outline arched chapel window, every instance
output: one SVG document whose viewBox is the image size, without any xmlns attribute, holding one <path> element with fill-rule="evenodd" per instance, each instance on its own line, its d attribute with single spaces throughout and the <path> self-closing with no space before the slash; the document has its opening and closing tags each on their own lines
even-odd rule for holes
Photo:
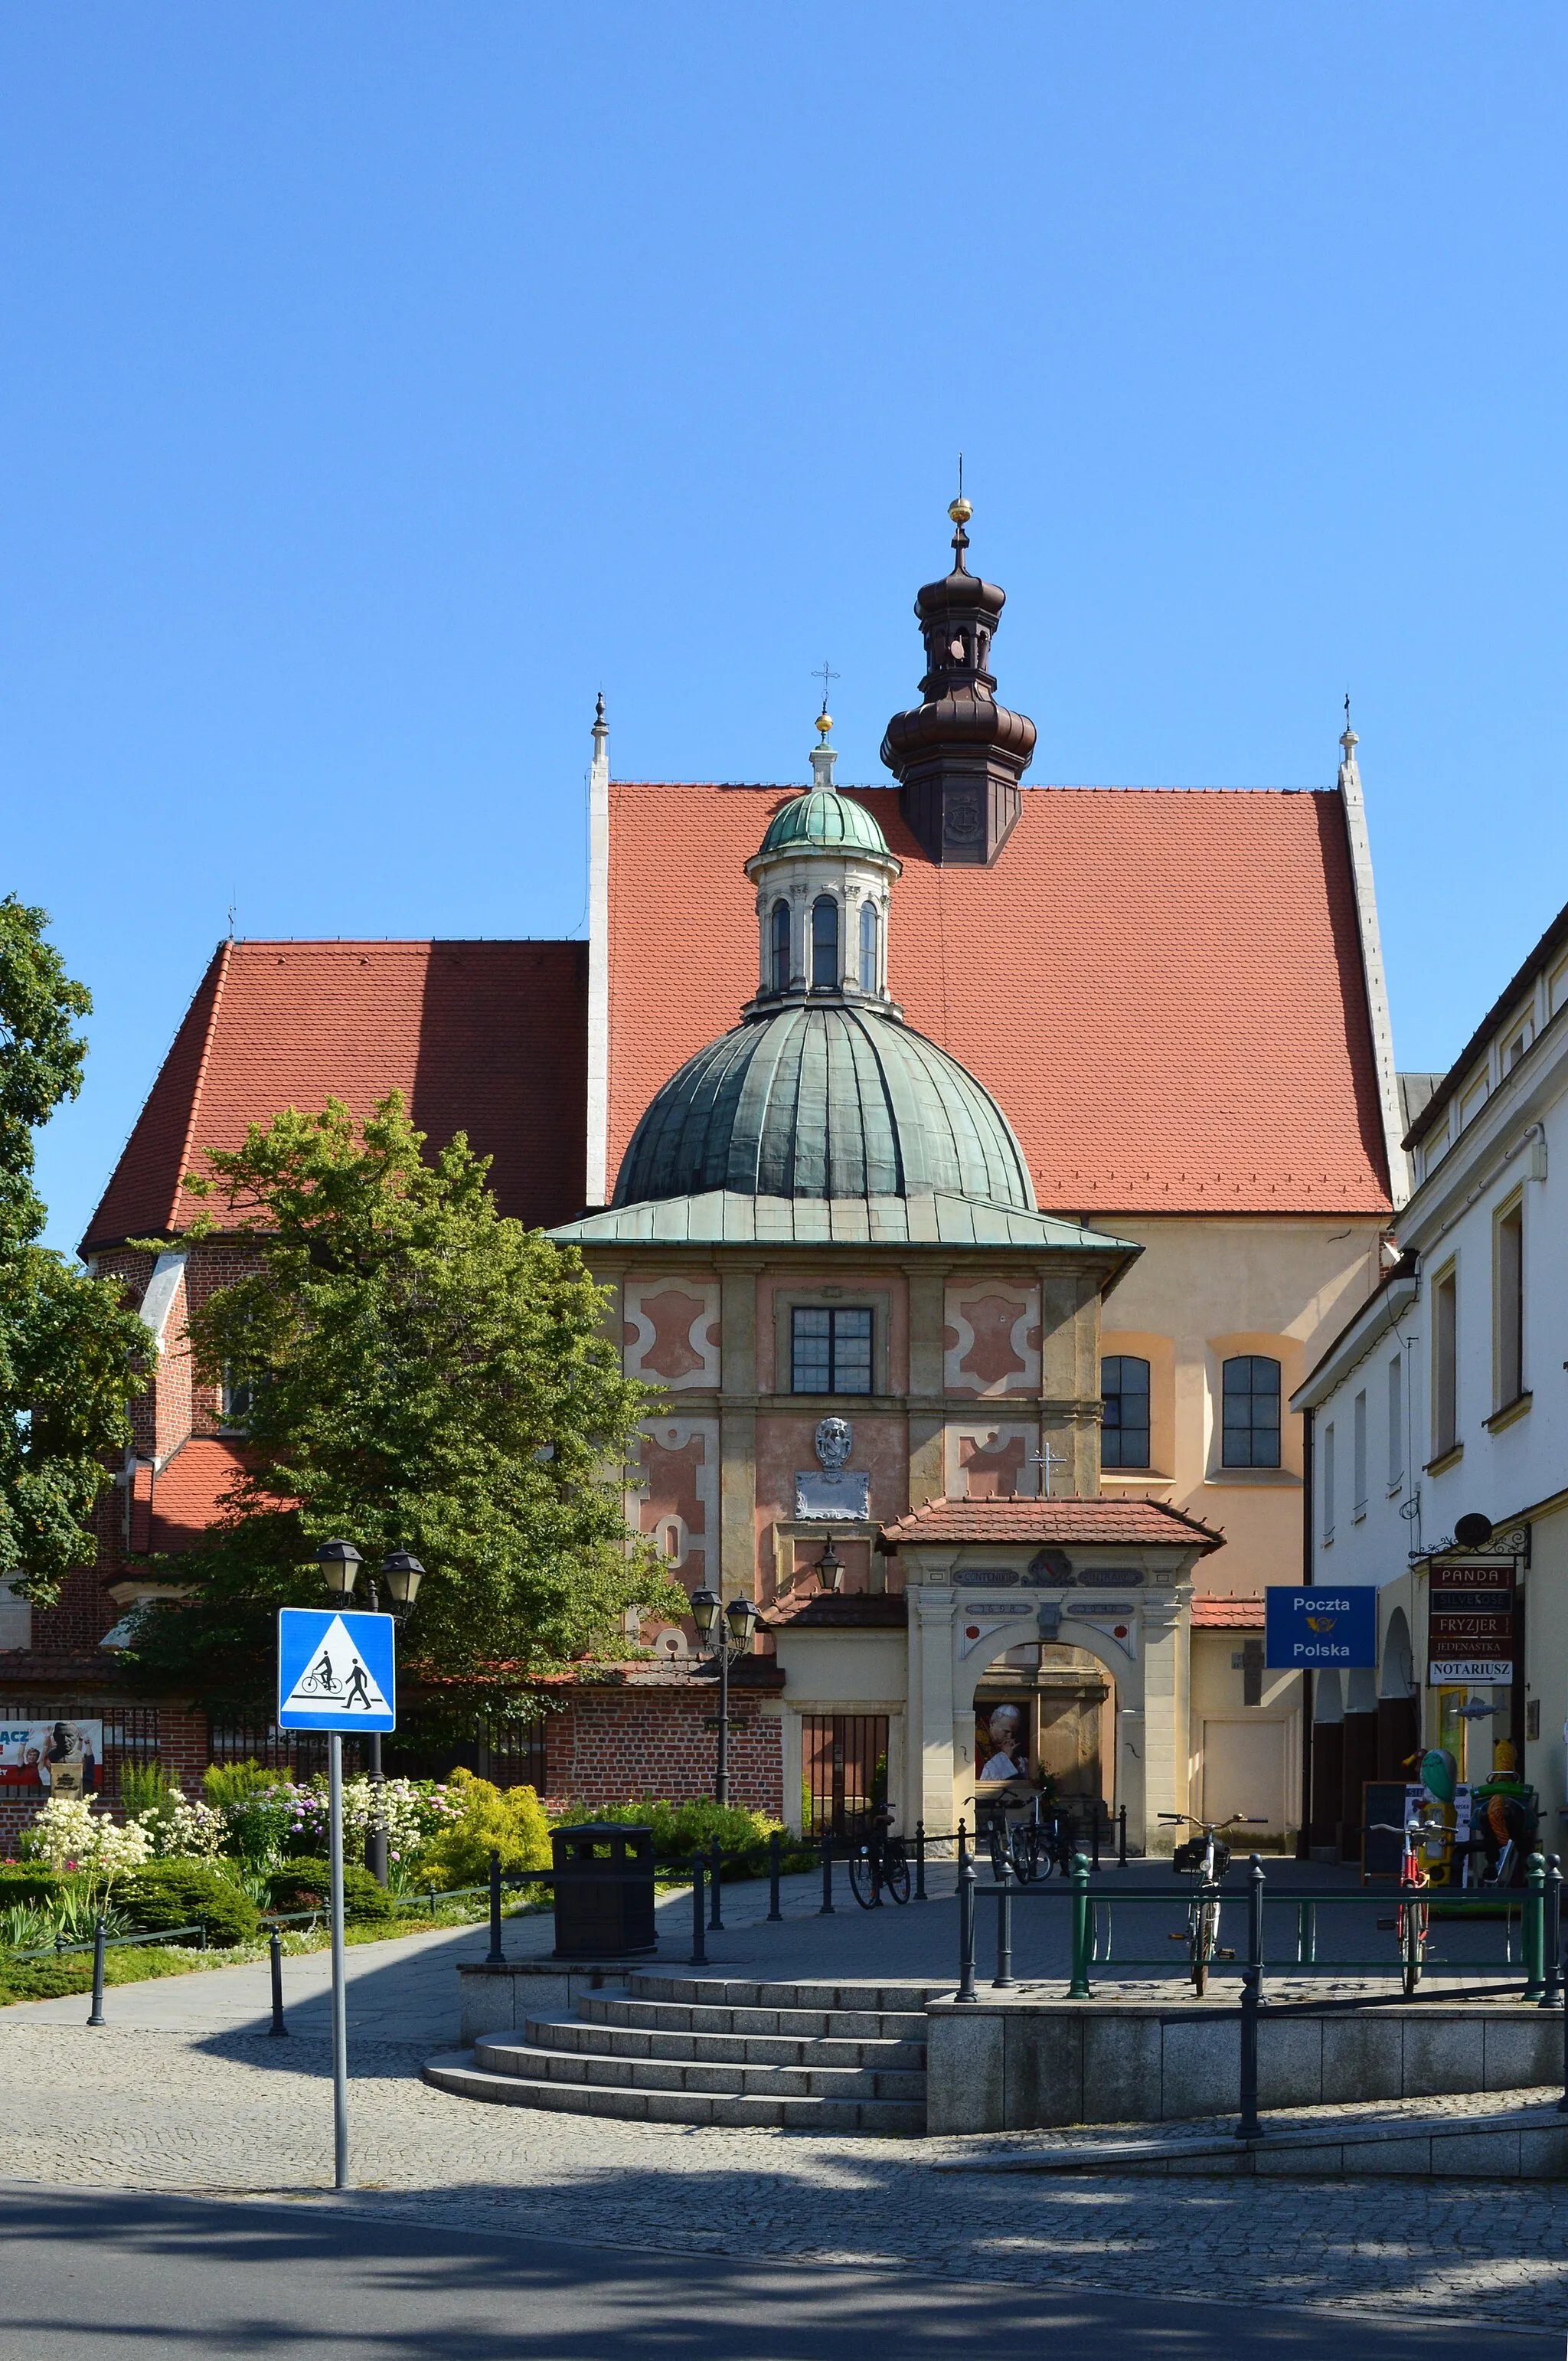
<svg viewBox="0 0 1568 2361">
<path fill-rule="evenodd" d="M 815 989 L 835 989 L 840 982 L 838 906 L 830 895 L 823 895 L 814 903 L 812 914 L 812 984 Z"/>
<path fill-rule="evenodd" d="M 878 949 L 879 921 L 877 910 L 872 901 L 866 899 L 861 905 L 860 927 L 860 984 L 862 991 L 869 994 L 876 993 L 878 986 Z"/>
<path fill-rule="evenodd" d="M 1266 1356 L 1239 1356 L 1223 1361 L 1222 1394 L 1223 1420 L 1222 1465 L 1226 1467 L 1280 1467 L 1281 1376 L 1279 1361 Z"/>
<path fill-rule="evenodd" d="M 791 968 L 791 919 L 789 904 L 781 898 L 773 906 L 771 923 L 771 979 L 773 991 L 783 993 L 789 987 Z"/>
</svg>

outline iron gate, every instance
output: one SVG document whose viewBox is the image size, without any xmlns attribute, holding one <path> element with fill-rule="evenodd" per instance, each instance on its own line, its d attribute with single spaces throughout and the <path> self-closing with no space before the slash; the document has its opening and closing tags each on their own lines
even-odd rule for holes
<svg viewBox="0 0 1568 2361">
<path fill-rule="evenodd" d="M 803 1741 L 802 1818 L 806 1833 L 849 1837 L 861 1831 L 872 1810 L 886 1799 L 889 1718 L 884 1715 L 806 1715 L 802 1718 Z"/>
</svg>

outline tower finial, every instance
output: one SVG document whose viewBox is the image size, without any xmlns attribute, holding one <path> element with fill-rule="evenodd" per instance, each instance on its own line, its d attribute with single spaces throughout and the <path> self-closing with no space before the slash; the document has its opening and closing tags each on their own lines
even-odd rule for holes
<svg viewBox="0 0 1568 2361">
<path fill-rule="evenodd" d="M 956 527 L 951 546 L 958 553 L 956 571 L 964 572 L 963 551 L 970 545 L 965 529 L 973 513 L 972 506 L 963 494 L 963 461 L 961 450 L 959 455 L 957 497 L 949 503 L 948 513 Z"/>
<path fill-rule="evenodd" d="M 813 677 L 821 679 L 824 685 L 821 708 L 816 723 L 820 741 L 825 743 L 834 725 L 832 717 L 828 712 L 828 683 L 841 675 L 830 668 L 828 661 L 825 658 L 824 664 L 814 671 Z"/>
<path fill-rule="evenodd" d="M 1354 747 L 1359 742 L 1351 722 L 1351 698 L 1347 688 L 1343 701 L 1343 707 L 1345 726 L 1339 741 L 1347 759 L 1351 758 Z"/>
</svg>

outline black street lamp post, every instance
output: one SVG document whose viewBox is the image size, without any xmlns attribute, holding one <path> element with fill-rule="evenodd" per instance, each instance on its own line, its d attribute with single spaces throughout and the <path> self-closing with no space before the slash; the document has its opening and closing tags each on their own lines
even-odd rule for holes
<svg viewBox="0 0 1568 2361">
<path fill-rule="evenodd" d="M 718 1630 L 721 1601 L 714 1592 L 705 1587 L 691 1595 L 690 1606 L 700 1641 L 718 1663 L 719 1691 L 715 1799 L 722 1806 L 729 1803 L 729 1692 L 730 1662 L 749 1652 L 759 1614 L 752 1600 L 738 1594 L 722 1610 L 726 1630 Z"/>
<path fill-rule="evenodd" d="M 369 1732 L 369 1777 L 373 1790 L 371 1820 L 367 1840 L 366 1863 L 383 1888 L 389 1882 L 387 1834 L 381 1795 L 384 1781 L 381 1732 Z M 385 1557 L 378 1571 L 388 1588 L 393 1618 L 400 1630 L 411 1614 L 424 1571 L 419 1560 L 405 1552 L 393 1552 Z M 351 1543 L 339 1539 L 325 1543 L 317 1554 L 326 1588 L 341 1609 L 349 1604 L 364 1558 Z M 380 1612 L 377 1571 L 367 1574 L 368 1603 L 372 1613 Z"/>
</svg>

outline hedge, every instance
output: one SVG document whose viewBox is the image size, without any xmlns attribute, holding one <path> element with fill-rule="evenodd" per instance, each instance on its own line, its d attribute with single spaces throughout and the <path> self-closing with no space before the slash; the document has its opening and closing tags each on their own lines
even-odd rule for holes
<svg viewBox="0 0 1568 2361">
<path fill-rule="evenodd" d="M 58 1873 L 40 1863 L 0 1862 L 0 1909 L 16 1905 L 45 1905 L 58 1898 L 65 1889 L 64 1880 Z"/>
<path fill-rule="evenodd" d="M 234 1881 L 208 1864 L 189 1860 L 172 1859 L 151 1862 L 114 1887 L 114 1901 L 136 1931 L 166 1932 L 187 1925 L 204 1928 L 209 1942 L 225 1948 L 253 1938 L 259 1931 L 259 1913 L 244 1891 Z"/>
<path fill-rule="evenodd" d="M 269 1876 L 269 1908 L 281 1914 L 328 1906 L 330 1893 L 330 1865 L 324 1859 L 296 1858 Z M 348 1924 L 374 1924 L 391 1920 L 399 1915 L 397 1902 L 362 1864 L 344 1862 L 345 1918 Z"/>
</svg>

